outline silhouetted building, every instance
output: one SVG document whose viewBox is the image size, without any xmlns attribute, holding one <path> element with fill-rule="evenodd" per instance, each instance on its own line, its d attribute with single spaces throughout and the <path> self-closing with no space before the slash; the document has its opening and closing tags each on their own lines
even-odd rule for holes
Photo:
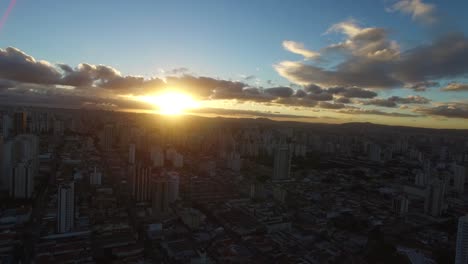
<svg viewBox="0 0 468 264">
<path fill-rule="evenodd" d="M 464 264 L 468 263 L 468 216 L 464 216 L 459 218 L 458 225 L 457 236 L 456 249 L 455 264 Z"/>
<path fill-rule="evenodd" d="M 277 148 L 275 153 L 274 160 L 273 181 L 278 181 L 287 180 L 290 178 L 291 156 L 291 152 L 288 146 L 286 145 L 282 145 Z"/>
<path fill-rule="evenodd" d="M 65 184 L 60 184 L 58 188 L 58 192 L 57 197 L 58 201 L 57 210 L 57 233 L 64 233 L 72 231 L 74 226 L 75 199 L 75 195 L 74 190 L 75 188 L 73 180 L 72 182 Z"/>
</svg>

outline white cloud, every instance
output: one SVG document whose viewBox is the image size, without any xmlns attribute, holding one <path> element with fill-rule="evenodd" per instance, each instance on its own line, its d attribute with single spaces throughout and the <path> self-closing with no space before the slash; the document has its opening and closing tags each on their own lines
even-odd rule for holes
<svg viewBox="0 0 468 264">
<path fill-rule="evenodd" d="M 391 12 L 399 12 L 411 15 L 413 19 L 427 24 L 432 24 L 438 21 L 435 15 L 435 5 L 431 4 L 423 3 L 422 0 L 400 0 L 389 8 L 387 10 Z"/>
<path fill-rule="evenodd" d="M 285 49 L 293 53 L 301 55 L 305 57 L 305 59 L 315 59 L 319 57 L 320 55 L 320 53 L 306 49 L 302 43 L 294 42 L 296 41 L 285 40 L 282 44 Z"/>
</svg>

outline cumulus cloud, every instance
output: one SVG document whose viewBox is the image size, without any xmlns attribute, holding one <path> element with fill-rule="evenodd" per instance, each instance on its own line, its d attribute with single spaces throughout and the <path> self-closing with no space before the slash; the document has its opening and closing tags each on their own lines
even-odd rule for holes
<svg viewBox="0 0 468 264">
<path fill-rule="evenodd" d="M 359 26 L 355 20 L 351 19 L 346 21 L 335 24 L 328 29 L 326 33 L 338 32 L 347 36 L 346 40 L 337 44 L 333 44 L 326 48 L 325 51 L 329 51 L 333 50 L 342 51 L 358 57 L 363 57 L 376 60 L 390 60 L 397 59 L 400 53 L 400 46 L 394 41 L 389 40 L 387 30 L 383 28 L 372 27 L 364 28 Z"/>
<path fill-rule="evenodd" d="M 427 108 L 419 108 L 414 110 L 417 112 L 424 113 L 424 114 L 436 116 L 441 116 L 451 118 L 459 118 L 468 119 L 468 103 L 463 103 L 456 102 L 452 103 L 442 103 L 436 106 Z"/>
<path fill-rule="evenodd" d="M 464 91 L 468 91 L 468 83 L 449 83 L 449 84 L 442 88 L 441 90 L 444 91 L 451 91 L 455 92 Z"/>
<path fill-rule="evenodd" d="M 377 98 L 365 101 L 361 101 L 362 104 L 367 105 L 372 105 L 384 107 L 395 107 L 399 104 L 426 104 L 430 103 L 431 100 L 427 98 L 420 96 L 411 96 L 405 97 L 393 96 L 385 99 L 379 98 Z"/>
<path fill-rule="evenodd" d="M 421 0 L 400 0 L 395 3 L 389 8 L 387 10 L 391 12 L 399 12 L 411 15 L 413 19 L 427 24 L 432 24 L 438 21 L 435 12 L 436 10 L 435 5 L 431 4 L 425 3 Z"/>
<path fill-rule="evenodd" d="M 335 103 L 323 102 L 319 102 L 318 106 L 321 108 L 328 109 L 339 109 L 346 108 L 346 105 L 342 103 Z"/>
<path fill-rule="evenodd" d="M 340 30 L 351 37 L 341 45 L 334 45 L 334 49 L 340 46 L 341 50 L 346 50 L 351 53 L 345 60 L 332 67 L 322 67 L 295 61 L 283 61 L 274 65 L 275 70 L 282 76 L 292 82 L 303 85 L 317 84 L 321 86 L 334 86 L 380 88 L 395 88 L 413 84 L 415 89 L 425 89 L 422 85 L 434 85 L 434 80 L 446 78 L 452 78 L 462 76 L 468 73 L 468 49 L 468 38 L 461 33 L 453 33 L 440 37 L 430 44 L 418 46 L 404 52 L 389 47 L 385 48 L 385 44 L 381 44 L 381 37 L 374 37 L 378 40 L 373 44 L 365 44 L 361 47 L 351 43 L 355 43 L 353 39 L 360 35 L 362 30 L 367 31 L 374 31 L 354 27 L 352 23 L 345 23 L 331 28 L 335 30 Z M 382 51 L 382 49 L 391 49 L 394 56 L 379 56 L 375 55 L 377 51 Z"/>
<path fill-rule="evenodd" d="M 439 85 L 439 82 L 433 81 L 421 81 L 423 82 L 410 83 L 406 84 L 405 87 L 406 88 L 411 89 L 417 92 L 422 92 L 427 90 L 428 89 Z"/>
<path fill-rule="evenodd" d="M 306 49 L 303 44 L 304 43 L 294 42 L 296 41 L 284 40 L 282 44 L 285 49 L 293 53 L 298 54 L 304 56 L 305 59 L 315 59 L 319 57 L 320 55 L 320 53 Z"/>
</svg>

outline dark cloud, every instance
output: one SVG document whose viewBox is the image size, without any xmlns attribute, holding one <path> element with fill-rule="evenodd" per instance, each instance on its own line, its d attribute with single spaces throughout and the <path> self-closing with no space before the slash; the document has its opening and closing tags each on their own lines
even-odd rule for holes
<svg viewBox="0 0 468 264">
<path fill-rule="evenodd" d="M 287 98 L 285 97 L 290 97 L 294 94 L 294 90 L 292 88 L 288 87 L 274 87 L 272 88 L 268 88 L 264 89 L 264 92 L 271 95 L 278 97 Z"/>
<path fill-rule="evenodd" d="M 220 108 L 203 108 L 199 109 L 195 109 L 191 110 L 191 113 L 198 114 L 212 114 L 228 116 L 242 116 L 255 117 L 278 118 L 305 118 L 307 119 L 316 118 L 318 117 L 307 116 L 295 115 L 285 114 L 270 112 L 265 112 L 249 110 L 228 109 Z"/>
<path fill-rule="evenodd" d="M 413 90 L 417 92 L 420 92 L 425 91 L 430 88 L 435 87 L 439 85 L 439 82 L 431 81 L 424 81 L 422 82 L 410 83 L 406 85 L 405 84 L 405 88 L 408 88 Z"/>
<path fill-rule="evenodd" d="M 318 107 L 328 109 L 339 109 L 346 108 L 346 105 L 345 105 L 341 103 L 335 103 L 323 102 L 319 102 Z"/>
<path fill-rule="evenodd" d="M 43 61 L 38 61 L 20 50 L 12 47 L 9 47 L 5 49 L 0 49 L 0 78 L 12 81 L 29 83 L 46 84 L 55 84 L 59 82 L 61 75 L 59 71 L 54 66 L 47 62 Z"/>
<path fill-rule="evenodd" d="M 183 74 L 187 74 L 189 71 L 189 69 L 185 67 L 178 67 L 180 68 L 171 69 L 173 70 L 169 71 L 169 73 L 174 75 Z"/>
<path fill-rule="evenodd" d="M 0 79 L 0 90 L 10 88 L 12 88 L 16 86 L 16 83 L 12 81 L 8 80 Z"/>
<path fill-rule="evenodd" d="M 351 99 L 350 99 L 346 97 L 337 97 L 339 98 L 335 98 L 334 100 L 336 103 L 340 103 L 347 104 L 351 103 Z"/>
<path fill-rule="evenodd" d="M 468 119 L 468 104 L 466 103 L 445 103 L 434 107 L 426 108 L 421 108 L 414 110 L 417 112 L 435 116 L 441 116 L 451 118 L 459 118 Z"/>
<path fill-rule="evenodd" d="M 451 83 L 441 89 L 443 91 L 450 91 L 457 92 L 464 91 L 468 91 L 468 83 Z"/>
<path fill-rule="evenodd" d="M 307 95 L 307 99 L 308 98 L 312 100 L 319 101 L 328 101 L 333 100 L 333 95 L 331 93 L 323 92 L 321 93 L 312 93 Z"/>
<path fill-rule="evenodd" d="M 429 101 L 432 101 L 427 98 L 420 96 L 411 96 L 405 97 L 393 96 L 386 99 L 378 98 L 365 101 L 361 101 L 362 104 L 367 105 L 372 105 L 384 107 L 395 107 L 399 104 L 427 104 L 431 102 Z"/>
<path fill-rule="evenodd" d="M 297 106 L 310 107 L 314 107 L 317 105 L 317 101 L 304 97 L 305 98 L 291 97 L 288 98 L 280 98 L 272 102 L 279 104 Z"/>
<path fill-rule="evenodd" d="M 378 110 L 372 109 L 371 109 L 370 109 L 348 108 L 350 109 L 340 110 L 337 112 L 345 114 L 362 115 L 378 115 L 394 117 L 421 117 L 420 115 L 408 114 L 396 112 L 386 112 Z"/>
<path fill-rule="evenodd" d="M 303 85 L 318 84 L 322 86 L 332 86 L 382 88 L 395 88 L 405 86 L 412 86 L 417 90 L 422 90 L 426 87 L 434 84 L 433 80 L 463 76 L 468 73 L 468 38 L 461 33 L 453 33 L 440 37 L 430 44 L 420 46 L 404 52 L 400 52 L 395 43 L 386 40 L 382 31 L 375 28 L 360 28 L 355 25 L 343 23 L 338 28 L 349 37 L 345 42 L 330 46 L 330 50 L 345 50 L 347 55 L 344 61 L 332 67 L 321 67 L 304 62 L 284 61 L 274 65 L 277 72 L 282 76 L 295 83 Z"/>
</svg>

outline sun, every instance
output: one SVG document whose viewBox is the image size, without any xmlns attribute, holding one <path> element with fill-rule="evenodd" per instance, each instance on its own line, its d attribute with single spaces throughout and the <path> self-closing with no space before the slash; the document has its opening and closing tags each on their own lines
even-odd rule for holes
<svg viewBox="0 0 468 264">
<path fill-rule="evenodd" d="M 183 114 L 186 110 L 196 108 L 200 105 L 190 96 L 190 95 L 174 91 L 169 91 L 158 94 L 146 96 L 141 96 L 139 100 L 155 105 L 159 109 L 159 113 L 165 115 L 178 115 Z"/>
</svg>

